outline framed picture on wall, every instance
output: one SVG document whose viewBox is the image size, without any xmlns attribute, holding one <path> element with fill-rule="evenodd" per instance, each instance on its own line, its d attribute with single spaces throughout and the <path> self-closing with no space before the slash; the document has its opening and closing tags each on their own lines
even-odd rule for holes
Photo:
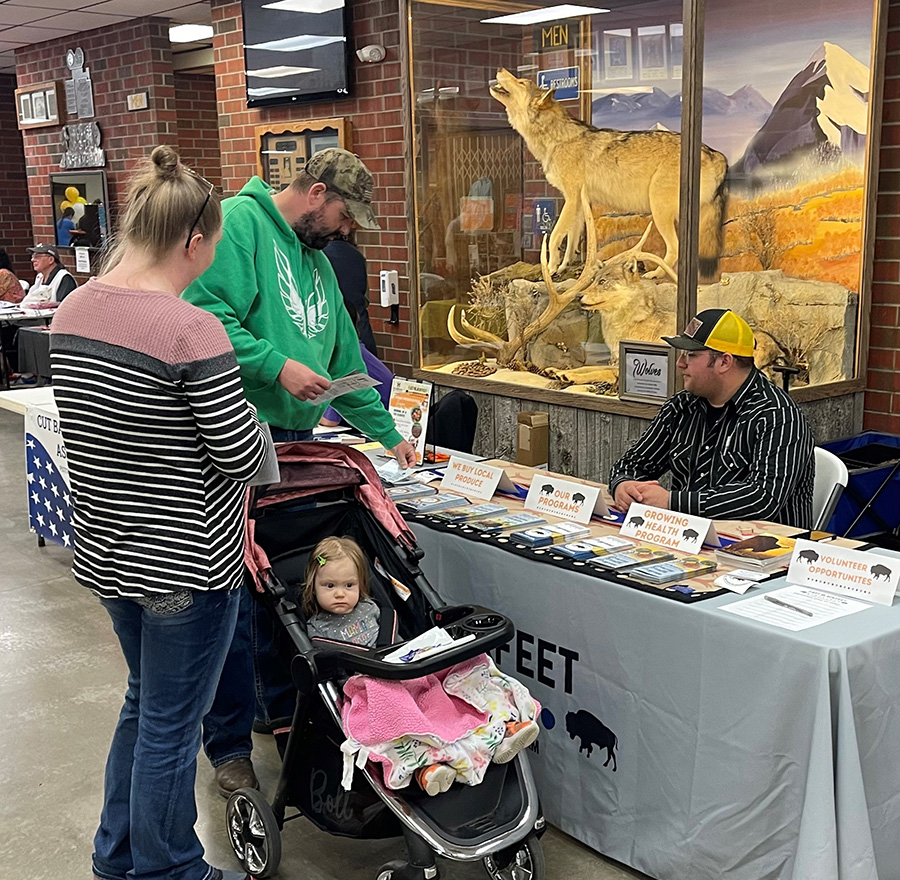
<svg viewBox="0 0 900 880">
<path fill-rule="evenodd" d="M 603 32 L 604 77 L 608 80 L 631 79 L 633 75 L 632 54 L 632 32 L 630 28 L 614 29 Z"/>
<path fill-rule="evenodd" d="M 285 189 L 303 168 L 311 156 L 320 151 L 332 147 L 351 149 L 351 131 L 350 122 L 343 118 L 335 118 L 260 126 L 256 127 L 257 174 L 277 192 Z"/>
<path fill-rule="evenodd" d="M 49 82 L 16 89 L 15 95 L 18 129 L 23 130 L 60 124 L 58 109 L 61 103 L 62 85 L 58 82 Z"/>
<path fill-rule="evenodd" d="M 665 25 L 638 27 L 638 40 L 640 60 L 640 78 L 645 81 L 650 80 L 666 80 L 669 75 L 667 61 L 666 45 L 667 39 Z"/>
</svg>

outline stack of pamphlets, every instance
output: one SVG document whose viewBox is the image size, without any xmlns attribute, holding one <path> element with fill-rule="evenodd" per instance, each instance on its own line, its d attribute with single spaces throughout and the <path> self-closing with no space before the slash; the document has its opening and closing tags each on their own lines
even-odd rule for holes
<svg viewBox="0 0 900 880">
<path fill-rule="evenodd" d="M 590 528 L 581 524 L 569 522 L 560 522 L 555 524 L 531 529 L 512 532 L 510 536 L 511 540 L 535 548 L 571 542 L 575 539 L 591 534 Z"/>
<path fill-rule="evenodd" d="M 423 484 L 406 484 L 387 488 L 385 492 L 395 503 L 436 494 L 437 490 L 433 487 Z"/>
<path fill-rule="evenodd" d="M 795 539 L 767 533 L 760 533 L 749 538 L 717 550 L 716 557 L 718 562 L 743 568 L 768 572 L 788 566 L 795 543 Z"/>
<path fill-rule="evenodd" d="M 546 518 L 527 512 L 517 512 L 515 513 L 508 513 L 495 518 L 474 521 L 468 525 L 473 530 L 485 534 L 495 534 L 509 529 L 536 526 L 546 522 Z"/>
<path fill-rule="evenodd" d="M 490 517 L 495 517 L 508 512 L 508 508 L 502 505 L 489 502 L 470 506 L 446 510 L 434 514 L 432 518 L 444 523 L 458 523 Z"/>
<path fill-rule="evenodd" d="M 475 639 L 475 634 L 471 633 L 458 639 L 454 639 L 444 630 L 439 627 L 434 627 L 402 645 L 383 658 L 386 662 L 395 663 L 408 663 L 422 658 L 427 655 L 433 655 L 464 644 Z"/>
<path fill-rule="evenodd" d="M 674 582 L 701 575 L 713 571 L 717 568 L 716 563 L 711 560 L 695 556 L 689 556 L 674 560 L 639 566 L 628 571 L 628 576 L 653 585 L 660 585 Z"/>
<path fill-rule="evenodd" d="M 607 570 L 617 572 L 626 571 L 641 565 L 663 562 L 674 558 L 674 554 L 665 550 L 647 546 L 639 546 L 632 550 L 595 557 L 589 560 L 592 564 Z"/>
<path fill-rule="evenodd" d="M 427 514 L 442 510 L 469 505 L 469 499 L 454 493 L 438 493 L 419 498 L 406 499 L 397 501 L 397 506 L 404 512 L 422 514 Z"/>
<path fill-rule="evenodd" d="M 556 552 L 574 559 L 581 560 L 589 559 L 594 556 L 606 555 L 615 552 L 620 552 L 635 547 L 635 542 L 616 536 L 606 536 L 594 538 L 587 538 L 581 541 L 565 544 L 556 548 Z"/>
</svg>

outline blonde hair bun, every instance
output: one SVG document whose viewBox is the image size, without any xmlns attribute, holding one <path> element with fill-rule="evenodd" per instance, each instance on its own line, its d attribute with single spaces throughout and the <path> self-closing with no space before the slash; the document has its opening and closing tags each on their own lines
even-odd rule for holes
<svg viewBox="0 0 900 880">
<path fill-rule="evenodd" d="M 158 145 L 152 152 L 150 158 L 160 177 L 167 178 L 174 177 L 178 172 L 180 164 L 179 155 L 173 147 L 166 145 Z"/>
</svg>

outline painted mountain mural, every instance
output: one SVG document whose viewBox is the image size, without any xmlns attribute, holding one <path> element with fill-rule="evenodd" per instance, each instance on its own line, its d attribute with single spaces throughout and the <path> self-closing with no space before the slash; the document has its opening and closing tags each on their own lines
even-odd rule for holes
<svg viewBox="0 0 900 880">
<path fill-rule="evenodd" d="M 766 121 L 750 142 L 741 158 L 732 168 L 733 175 L 753 176 L 768 166 L 794 165 L 818 151 L 823 154 L 834 155 L 862 163 L 864 157 L 868 110 L 869 69 L 836 44 L 824 42 L 801 71 L 793 78 L 779 98 Z"/>
</svg>

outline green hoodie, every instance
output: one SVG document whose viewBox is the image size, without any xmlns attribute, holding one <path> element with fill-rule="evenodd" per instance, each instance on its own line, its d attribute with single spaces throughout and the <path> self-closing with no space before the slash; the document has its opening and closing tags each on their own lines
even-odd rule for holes
<svg viewBox="0 0 900 880">
<path fill-rule="evenodd" d="M 225 327 L 236 353 L 245 392 L 262 419 L 279 428 L 290 430 L 312 429 L 317 424 L 327 405 L 300 401 L 287 392 L 277 378 L 288 357 L 333 380 L 355 372 L 366 372 L 356 334 L 329 261 L 321 251 L 304 247 L 275 205 L 269 188 L 259 177 L 252 178 L 237 196 L 223 201 L 224 229 L 212 266 L 183 293 L 184 299 L 216 315 Z M 331 403 L 346 421 L 390 449 L 402 440 L 389 413 L 385 409 L 375 388 L 368 388 L 339 396 Z"/>
</svg>

